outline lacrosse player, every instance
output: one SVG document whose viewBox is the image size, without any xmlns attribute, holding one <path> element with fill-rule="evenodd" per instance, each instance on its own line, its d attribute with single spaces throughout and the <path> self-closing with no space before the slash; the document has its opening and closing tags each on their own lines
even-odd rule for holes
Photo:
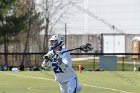
<svg viewBox="0 0 140 93">
<path fill-rule="evenodd" d="M 77 77 L 75 72 L 73 68 L 72 67 L 72 62 L 71 57 L 69 52 L 62 53 L 62 52 L 68 50 L 64 48 L 61 47 L 64 45 L 64 37 L 61 35 L 54 35 L 49 39 L 50 43 L 50 51 L 45 55 L 44 56 L 44 61 L 42 63 L 42 67 L 44 68 L 48 67 L 48 62 L 49 64 L 50 65 L 55 76 L 55 80 L 58 82 L 60 87 L 61 93 L 77 93 L 81 91 L 82 87 L 83 86 L 79 85 Z"/>
</svg>

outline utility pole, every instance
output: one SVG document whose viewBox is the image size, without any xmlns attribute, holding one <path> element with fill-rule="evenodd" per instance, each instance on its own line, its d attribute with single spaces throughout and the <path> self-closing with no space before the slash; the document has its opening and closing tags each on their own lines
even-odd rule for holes
<svg viewBox="0 0 140 93">
<path fill-rule="evenodd" d="M 65 49 L 67 45 L 67 23 L 65 23 Z"/>
</svg>

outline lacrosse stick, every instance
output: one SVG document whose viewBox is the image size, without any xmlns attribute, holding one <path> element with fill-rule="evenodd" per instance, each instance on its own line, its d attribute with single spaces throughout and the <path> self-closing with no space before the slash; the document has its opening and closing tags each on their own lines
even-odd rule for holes
<svg viewBox="0 0 140 93">
<path fill-rule="evenodd" d="M 80 50 L 85 52 L 86 54 L 89 50 L 90 52 L 93 48 L 94 47 L 90 44 L 88 43 L 84 45 L 82 45 L 79 47 L 68 50 L 61 52 L 61 54 L 71 51 L 76 50 Z M 58 56 L 56 53 L 54 56 L 55 60 Z"/>
<path fill-rule="evenodd" d="M 87 54 L 87 52 L 92 50 L 93 48 L 94 47 L 90 44 L 88 43 L 84 45 L 79 46 L 81 47 L 71 49 L 66 51 L 61 52 L 61 54 L 71 51 L 80 49 L 82 51 L 86 52 Z M 58 54 L 53 55 L 55 54 L 50 54 L 45 56 L 44 57 L 45 60 L 44 61 L 45 64 L 44 64 L 46 68 L 49 68 L 50 66 L 49 62 L 47 65 L 47 63 L 50 59 L 54 57 L 54 59 L 57 59 L 58 55 Z"/>
<path fill-rule="evenodd" d="M 93 46 L 91 44 L 87 43 L 88 44 L 82 45 L 80 47 L 72 49 L 65 51 L 62 52 L 62 54 L 67 52 L 80 49 L 80 50 L 85 52 L 86 53 L 89 51 L 93 50 Z"/>
<path fill-rule="evenodd" d="M 87 43 L 88 44 L 82 45 L 79 47 L 71 49 L 61 52 L 61 54 L 71 51 L 75 50 L 79 50 L 80 48 L 80 50 L 85 52 L 86 53 L 89 51 L 93 50 L 93 46 L 91 44 Z M 47 60 L 45 61 L 51 60 L 49 59 L 55 56 L 55 59 L 58 55 L 57 54 L 55 55 L 51 55 L 51 57 L 46 56 L 43 58 Z"/>
<path fill-rule="evenodd" d="M 87 52 L 92 50 L 93 48 L 94 47 L 90 44 L 88 43 L 84 45 L 79 46 L 81 47 L 71 49 L 66 51 L 63 51 L 62 54 L 67 52 L 80 49 L 82 51 L 86 52 L 87 54 Z M 50 68 L 50 62 L 46 62 L 49 60 L 50 60 L 51 57 L 57 58 L 58 55 L 52 55 L 48 57 L 47 54 L 44 58 L 45 60 L 43 61 L 47 63 L 46 64 L 45 68 Z M 47 75 L 50 76 L 52 75 Z"/>
</svg>

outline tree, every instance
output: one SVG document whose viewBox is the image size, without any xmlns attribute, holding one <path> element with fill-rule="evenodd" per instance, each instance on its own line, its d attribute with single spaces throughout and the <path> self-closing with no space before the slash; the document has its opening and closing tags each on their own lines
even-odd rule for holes
<svg viewBox="0 0 140 93">
<path fill-rule="evenodd" d="M 20 11 L 23 10 L 22 13 L 29 15 L 27 17 L 28 22 L 27 20 L 26 32 L 25 30 L 23 33 L 19 34 L 19 36 L 21 39 L 20 38 L 21 43 L 19 44 L 24 45 L 24 49 L 22 49 L 22 52 L 25 53 L 29 52 L 29 49 L 33 46 L 37 45 L 38 43 L 35 42 L 40 42 L 38 36 L 40 32 L 40 31 L 42 28 L 42 26 L 41 26 L 43 22 L 41 18 L 40 17 L 40 13 L 35 10 L 35 3 L 34 1 L 36 0 L 24 0 L 24 3 L 22 0 L 20 3 L 21 9 L 22 10 L 18 9 L 18 14 L 21 14 Z M 22 56 L 22 61 L 21 63 L 22 65 L 26 63 L 23 62 L 25 61 L 25 55 Z M 26 61 L 27 63 L 28 58 L 26 56 Z"/>
<path fill-rule="evenodd" d="M 0 3 L 0 30 L 1 28 L 0 33 L 0 38 L 1 44 L 4 44 L 5 60 L 5 64 L 8 65 L 7 58 L 7 54 L 6 54 L 8 51 L 8 45 L 9 43 L 14 41 L 14 37 L 13 39 L 14 35 L 15 35 L 21 31 L 21 29 L 25 28 L 23 26 L 19 26 L 24 22 L 18 23 L 16 22 L 23 19 L 21 18 L 23 17 L 18 17 L 14 16 L 14 10 L 17 6 L 17 1 L 15 0 L 1 0 Z"/>
<path fill-rule="evenodd" d="M 8 50 L 8 45 L 14 42 L 16 42 L 19 40 L 15 37 L 19 34 L 25 31 L 26 31 L 28 19 L 29 14 L 28 13 L 18 14 L 17 11 L 19 7 L 19 3 L 20 4 L 18 0 L 1 0 L 0 3 L 0 25 L 1 23 L 0 27 L 1 31 L 0 29 L 0 35 L 1 39 L 0 37 L 1 44 L 4 44 L 5 61 L 5 64 L 9 65 L 8 64 L 7 56 Z"/>
<path fill-rule="evenodd" d="M 45 32 L 44 36 L 43 45 L 43 50 L 41 51 L 46 52 L 48 51 L 48 38 L 49 34 L 53 34 L 55 32 L 53 31 L 57 23 L 61 21 L 61 20 L 64 16 L 64 15 L 67 11 L 69 8 L 69 6 L 68 6 L 70 2 L 70 0 L 65 1 L 67 0 L 42 0 L 42 2 L 38 4 L 39 8 L 41 8 L 42 13 L 43 11 L 43 15 L 45 26 L 44 32 Z"/>
<path fill-rule="evenodd" d="M 26 26 L 24 30 L 25 31 L 23 31 L 17 35 L 16 36 L 20 42 L 16 43 L 15 47 L 16 46 L 22 46 L 22 48 L 18 49 L 20 48 L 15 48 L 15 50 L 13 51 L 20 52 L 29 52 L 29 49 L 30 45 L 29 45 L 31 42 L 31 40 L 35 40 L 33 41 L 35 44 L 35 41 L 38 41 L 39 43 L 38 38 L 39 34 L 41 29 L 43 29 L 42 22 L 43 24 L 43 19 L 40 17 L 41 13 L 39 13 L 39 12 L 35 10 L 35 3 L 34 1 L 36 0 L 19 0 L 19 4 L 17 9 L 16 10 L 16 14 L 17 16 L 26 15 L 26 19 L 25 17 L 26 22 Z M 32 47 L 32 44 L 31 45 Z"/>
</svg>

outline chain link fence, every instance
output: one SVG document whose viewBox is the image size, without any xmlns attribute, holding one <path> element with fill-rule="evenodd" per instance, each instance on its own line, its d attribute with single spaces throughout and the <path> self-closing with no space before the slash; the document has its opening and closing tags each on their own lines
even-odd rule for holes
<svg viewBox="0 0 140 93">
<path fill-rule="evenodd" d="M 116 58 L 116 68 L 114 69 L 113 70 L 122 71 L 130 71 L 139 70 L 140 66 L 140 53 L 71 53 L 71 54 L 73 61 L 73 66 L 75 70 L 78 70 L 78 65 L 82 65 L 84 69 L 82 70 L 91 71 L 102 71 L 105 69 L 101 69 L 101 65 L 100 58 L 102 56 L 107 56 L 107 57 L 111 56 L 115 56 Z M 41 63 L 43 60 L 43 58 L 42 58 L 45 53 L 0 53 L 0 66 L 1 68 L 7 66 L 7 68 L 17 67 L 24 66 L 24 68 L 31 68 L 36 67 L 41 68 Z M 137 58 L 132 58 L 133 55 L 137 56 Z M 103 63 L 107 63 L 106 59 L 105 61 L 104 59 Z M 112 69 L 106 69 L 108 70 L 112 70 Z M 111 60 L 110 58 L 107 60 Z M 107 64 L 109 65 L 112 63 Z M 8 58 L 5 58 L 6 57 Z M 74 60 L 75 59 L 77 60 Z"/>
</svg>

